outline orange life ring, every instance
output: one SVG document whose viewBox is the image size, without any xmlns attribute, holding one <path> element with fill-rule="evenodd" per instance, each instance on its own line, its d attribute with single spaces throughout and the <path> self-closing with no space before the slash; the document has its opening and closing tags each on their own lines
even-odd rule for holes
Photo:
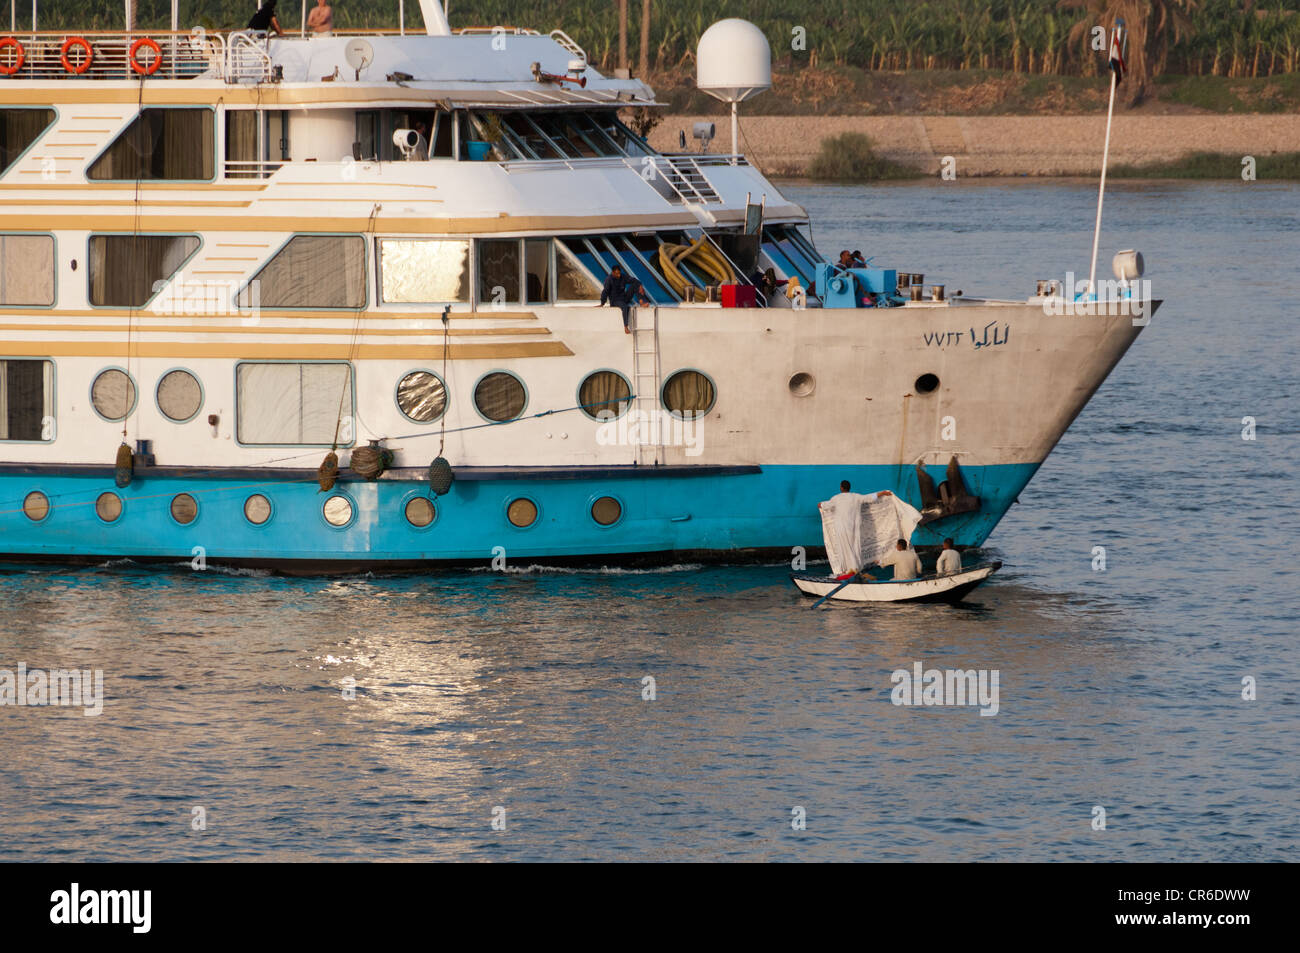
<svg viewBox="0 0 1300 953">
<path fill-rule="evenodd" d="M 157 71 L 161 62 L 162 54 L 159 44 L 151 38 L 143 37 L 137 39 L 130 47 L 128 56 L 130 65 L 133 71 L 140 75 L 151 75 Z M 137 60 L 137 54 L 142 47 L 146 47 L 152 51 L 154 55 L 152 62 L 146 67 Z"/>
<path fill-rule="evenodd" d="M 87 40 L 78 36 L 71 36 L 63 44 L 61 50 L 61 61 L 63 66 L 70 74 L 81 74 L 88 70 L 93 59 L 93 49 Z M 69 50 L 75 46 L 83 47 L 86 53 L 86 59 L 78 66 L 74 66 L 68 56 Z"/>
<path fill-rule="evenodd" d="M 21 43 L 15 38 L 11 36 L 0 37 L 0 51 L 12 47 L 16 50 L 14 61 L 9 67 L 0 63 L 0 74 L 7 75 L 14 75 L 21 69 L 25 60 L 25 52 Z"/>
</svg>

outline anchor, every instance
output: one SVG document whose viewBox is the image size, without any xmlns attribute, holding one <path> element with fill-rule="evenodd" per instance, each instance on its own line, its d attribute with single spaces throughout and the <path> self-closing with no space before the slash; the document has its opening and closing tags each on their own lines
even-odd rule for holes
<svg viewBox="0 0 1300 953">
<path fill-rule="evenodd" d="M 922 518 L 919 525 L 924 525 L 946 517 L 979 510 L 980 502 L 978 498 L 970 494 L 965 485 L 956 456 L 952 456 L 948 465 L 945 479 L 937 488 L 921 462 L 916 463 L 916 470 L 922 501 Z"/>
</svg>

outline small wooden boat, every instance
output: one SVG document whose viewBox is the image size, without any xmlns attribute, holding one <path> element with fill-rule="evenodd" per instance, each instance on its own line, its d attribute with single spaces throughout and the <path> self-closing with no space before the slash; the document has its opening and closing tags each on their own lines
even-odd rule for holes
<svg viewBox="0 0 1300 953">
<path fill-rule="evenodd" d="M 1003 563 L 996 561 L 965 566 L 958 572 L 946 575 L 931 574 L 908 580 L 878 579 L 868 575 L 847 584 L 835 577 L 810 573 L 794 573 L 791 577 L 796 586 L 807 595 L 825 597 L 833 593 L 833 600 L 856 602 L 933 602 L 956 603 L 1000 568 Z"/>
</svg>

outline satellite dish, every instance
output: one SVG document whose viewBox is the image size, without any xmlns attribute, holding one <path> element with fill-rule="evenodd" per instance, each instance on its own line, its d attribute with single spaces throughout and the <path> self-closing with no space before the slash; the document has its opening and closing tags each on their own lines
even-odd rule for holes
<svg viewBox="0 0 1300 953">
<path fill-rule="evenodd" d="M 354 69 L 358 81 L 361 70 L 372 64 L 374 57 L 373 46 L 366 40 L 359 38 L 354 38 L 347 43 L 344 50 L 346 62 Z"/>
</svg>

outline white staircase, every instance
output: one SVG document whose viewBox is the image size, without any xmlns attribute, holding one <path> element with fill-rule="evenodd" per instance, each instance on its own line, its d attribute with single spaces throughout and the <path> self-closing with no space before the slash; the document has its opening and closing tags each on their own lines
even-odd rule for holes
<svg viewBox="0 0 1300 953">
<path fill-rule="evenodd" d="M 632 324 L 633 366 L 633 405 L 635 428 L 634 460 L 637 465 L 657 465 L 663 461 L 663 453 L 658 401 L 661 384 L 661 373 L 657 314 L 659 308 L 652 306 L 639 306 L 635 309 Z"/>
</svg>

